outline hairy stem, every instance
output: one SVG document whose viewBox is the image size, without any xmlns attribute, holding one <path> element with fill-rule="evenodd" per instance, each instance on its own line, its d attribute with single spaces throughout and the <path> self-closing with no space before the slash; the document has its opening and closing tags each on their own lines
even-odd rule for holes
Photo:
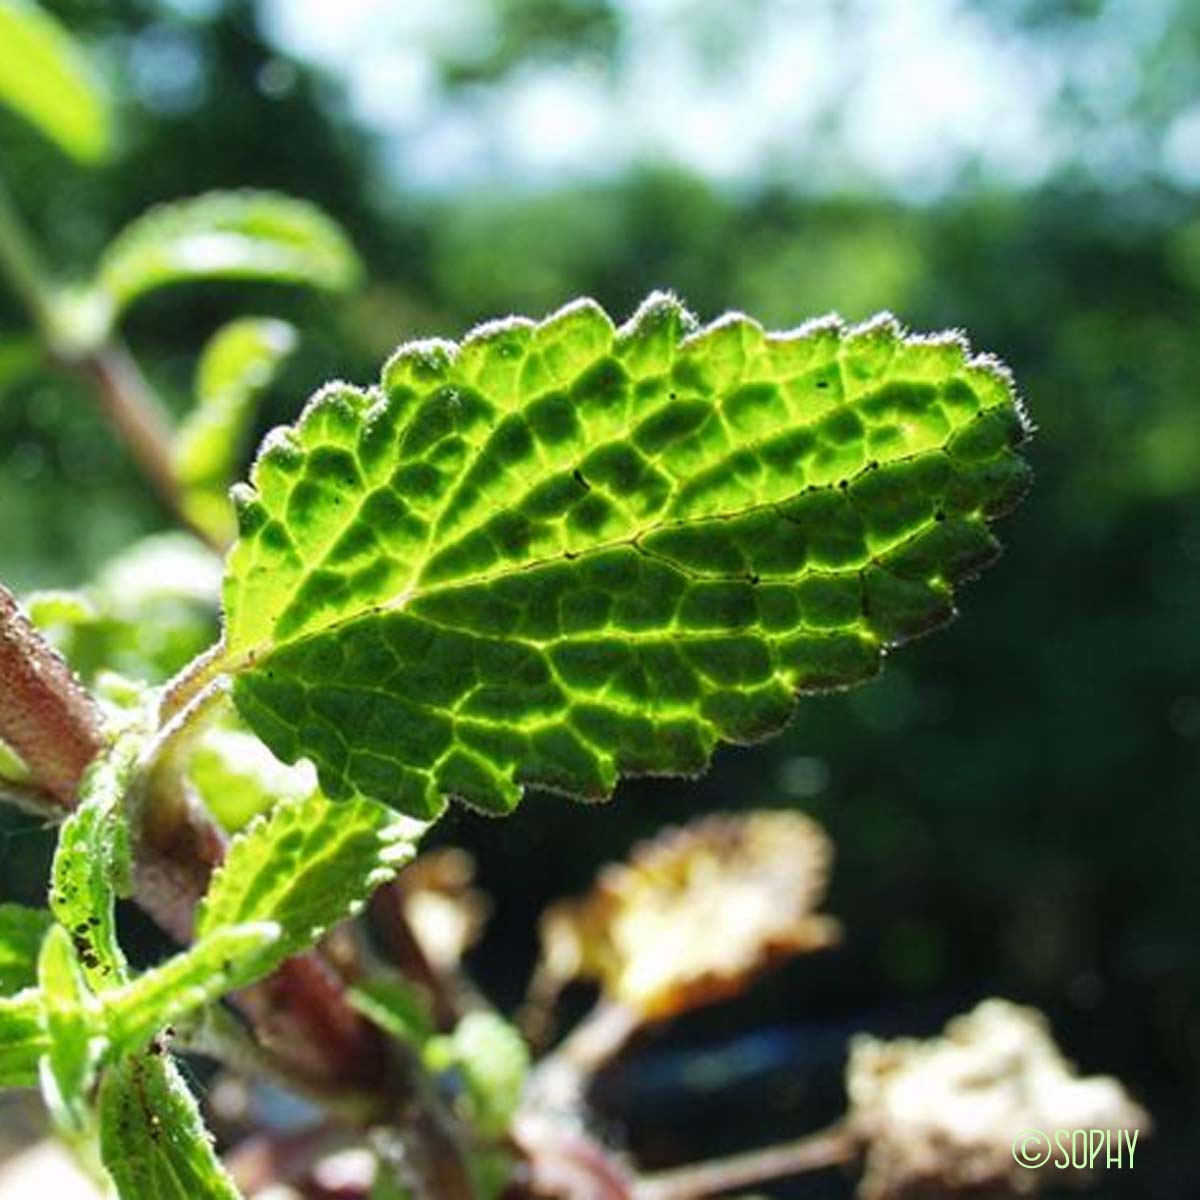
<svg viewBox="0 0 1200 1200">
<path fill-rule="evenodd" d="M 794 1141 L 754 1151 L 642 1177 L 635 1188 L 635 1200 L 697 1200 L 768 1182 L 848 1163 L 857 1155 L 857 1143 L 845 1126 L 839 1124 Z"/>
<path fill-rule="evenodd" d="M 0 738 L 19 754 L 31 774 L 32 789 L 22 789 L 30 806 L 43 799 L 49 815 L 61 817 L 73 806 L 77 787 L 84 770 L 104 746 L 100 712 L 64 660 L 35 629 L 10 591 L 0 584 Z"/>
</svg>

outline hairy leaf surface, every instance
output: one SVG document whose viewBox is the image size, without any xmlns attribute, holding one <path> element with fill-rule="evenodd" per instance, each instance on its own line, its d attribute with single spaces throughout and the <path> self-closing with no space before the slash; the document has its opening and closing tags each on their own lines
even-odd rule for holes
<svg viewBox="0 0 1200 1200">
<path fill-rule="evenodd" d="M 47 910 L 31 908 L 13 903 L 2 903 L 0 907 L 0 995 L 10 995 L 35 984 L 37 974 L 37 961 L 40 944 L 53 918 Z"/>
<path fill-rule="evenodd" d="M 738 315 L 700 330 L 672 297 L 655 295 L 619 330 L 593 302 L 577 302 L 539 324 L 516 318 L 480 327 L 460 344 L 426 341 L 401 348 L 371 391 L 333 384 L 315 396 L 295 426 L 278 430 L 266 441 L 239 503 L 240 536 L 227 565 L 225 670 L 235 673 L 234 696 L 244 716 L 281 759 L 312 758 L 329 795 L 371 794 L 415 815 L 434 816 L 452 794 L 488 811 L 509 811 L 526 783 L 589 799 L 608 796 L 622 773 L 698 773 L 718 741 L 751 742 L 781 727 L 799 694 L 855 684 L 875 674 L 887 648 L 941 625 L 953 615 L 953 585 L 997 554 L 987 523 L 1023 494 L 1028 470 L 1013 448 L 1028 432 L 1006 371 L 991 359 L 971 357 L 960 337 L 908 338 L 890 317 L 851 330 L 830 319 L 777 335 Z"/>
<path fill-rule="evenodd" d="M 348 804 L 333 804 L 317 792 L 306 800 L 280 804 L 268 815 L 255 820 L 233 840 L 197 916 L 198 942 L 225 927 L 270 921 L 279 925 L 282 935 L 256 960 L 261 974 L 311 945 L 332 925 L 355 914 L 376 887 L 392 878 L 398 868 L 411 858 L 422 827 L 364 798 Z"/>
<path fill-rule="evenodd" d="M 0 0 L 0 100 L 27 119 L 67 154 L 83 163 L 94 163 L 106 156 L 111 141 L 111 116 L 107 97 L 68 31 L 38 5 L 20 0 Z"/>
<path fill-rule="evenodd" d="M 281 931 L 275 923 L 266 922 L 216 929 L 201 937 L 193 946 L 103 997 L 105 1032 L 118 1051 L 139 1048 L 160 1029 L 226 994 L 266 974 L 271 964 L 264 953 L 278 941 Z"/>
<path fill-rule="evenodd" d="M 115 903 L 117 896 L 129 894 L 130 851 L 124 797 L 136 765 L 138 741 L 129 737 L 100 759 L 88 770 L 81 787 L 81 804 L 62 826 L 53 862 L 49 906 L 61 927 L 68 932 L 91 990 L 99 992 L 124 980 L 127 963 L 116 936 Z"/>
<path fill-rule="evenodd" d="M 128 225 L 106 249 L 99 267 L 98 282 L 117 310 L 122 310 L 148 292 L 171 285 L 209 279 L 253 279 L 339 291 L 354 285 L 360 270 L 356 254 L 339 226 L 315 206 L 280 193 L 247 190 L 232 192 L 215 192 L 154 208 Z"/>
<path fill-rule="evenodd" d="M 239 1193 L 217 1157 L 195 1101 L 172 1061 L 166 1057 L 149 1052 L 127 1058 L 107 1069 L 100 1091 L 100 1141 L 102 1158 L 122 1200 L 240 1200 Z"/>
</svg>

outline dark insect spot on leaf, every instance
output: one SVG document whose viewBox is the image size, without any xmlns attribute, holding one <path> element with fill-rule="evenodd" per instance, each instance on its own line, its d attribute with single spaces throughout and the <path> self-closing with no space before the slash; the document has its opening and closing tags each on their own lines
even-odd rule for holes
<svg viewBox="0 0 1200 1200">
<path fill-rule="evenodd" d="M 89 922 L 81 922 L 75 926 L 75 934 L 82 936 L 87 934 L 89 929 Z"/>
<path fill-rule="evenodd" d="M 876 470 L 879 468 L 880 464 L 878 460 L 873 459 L 867 464 L 868 470 Z"/>
<path fill-rule="evenodd" d="M 936 522 L 943 522 L 946 518 L 946 513 L 940 509 L 934 511 L 934 518 Z"/>
<path fill-rule="evenodd" d="M 94 928 L 101 926 L 101 919 L 94 915 L 88 918 L 88 925 Z"/>
<path fill-rule="evenodd" d="M 849 485 L 849 481 L 847 479 L 843 479 L 838 482 L 838 487 L 843 490 L 847 489 Z"/>
<path fill-rule="evenodd" d="M 580 470 L 577 467 L 573 472 L 573 478 L 578 485 L 586 491 L 591 491 L 591 486 L 587 481 Z"/>
<path fill-rule="evenodd" d="M 829 385 L 827 380 L 822 379 L 816 382 L 816 387 L 819 389 L 826 389 Z"/>
<path fill-rule="evenodd" d="M 165 1048 L 162 1043 L 158 1038 L 153 1038 L 148 1047 L 150 1054 L 157 1056 L 162 1056 L 165 1052 Z"/>
<path fill-rule="evenodd" d="M 757 573 L 751 572 L 748 577 L 751 584 L 756 585 L 760 583 L 760 577 Z"/>
</svg>

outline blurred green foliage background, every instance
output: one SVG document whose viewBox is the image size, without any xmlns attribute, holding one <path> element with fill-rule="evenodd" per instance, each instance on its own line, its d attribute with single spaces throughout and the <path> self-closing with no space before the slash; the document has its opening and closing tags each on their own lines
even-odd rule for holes
<svg viewBox="0 0 1200 1200">
<path fill-rule="evenodd" d="M 738 0 L 460 0 L 392 5 L 364 0 L 57 0 L 47 6 L 86 42 L 118 99 L 118 153 L 99 170 L 69 165 L 15 117 L 0 112 L 0 175 L 60 271 L 82 278 L 113 231 L 154 202 L 227 186 L 274 187 L 315 201 L 351 231 L 370 278 L 348 301 L 245 285 L 212 285 L 148 298 L 124 329 L 162 394 L 182 413 L 201 343 L 235 314 L 282 315 L 301 328 L 301 344 L 266 397 L 260 429 L 291 417 L 311 390 L 331 376 L 368 382 L 395 344 L 512 311 L 541 314 L 584 292 L 622 316 L 652 287 L 674 287 L 704 319 L 737 306 L 780 328 L 833 309 L 855 320 L 887 307 L 917 330 L 956 326 L 1012 365 L 1037 423 L 1034 494 L 1000 529 L 1007 557 L 966 595 L 955 627 L 899 654 L 875 686 L 806 704 L 784 736 L 756 750 L 725 750 L 704 781 L 632 782 L 599 811 L 535 795 L 504 824 L 455 813 L 437 835 L 473 848 L 497 915 L 475 965 L 499 1001 L 516 1002 L 533 955 L 536 912 L 650 831 L 704 809 L 797 805 L 825 823 L 840 850 L 830 908 L 848 927 L 843 947 L 788 968 L 744 1000 L 682 1021 L 604 1083 L 605 1112 L 648 1163 L 764 1143 L 834 1116 L 845 1036 L 857 1030 L 927 1033 L 986 993 L 1044 1007 L 1071 1057 L 1128 1081 L 1159 1122 L 1132 1175 L 1102 1179 L 1097 1195 L 1183 1200 L 1200 1189 L 1200 456 L 1200 9 L 1190 0 Z M 84 584 L 133 540 L 171 524 L 78 382 L 38 370 L 20 340 L 22 312 L 0 293 L 0 577 L 19 590 Z M 27 899 L 40 886 L 49 840 L 26 819 L 6 817 L 0 833 L 0 890 Z M 837 1179 L 809 1183 L 795 1195 L 846 1194 Z"/>
</svg>

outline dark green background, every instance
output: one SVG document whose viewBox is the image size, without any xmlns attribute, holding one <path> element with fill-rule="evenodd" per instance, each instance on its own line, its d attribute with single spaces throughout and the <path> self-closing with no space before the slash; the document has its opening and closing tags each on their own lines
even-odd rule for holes
<svg viewBox="0 0 1200 1200">
<path fill-rule="evenodd" d="M 261 69 L 271 58 L 251 3 L 211 3 L 200 18 L 149 3 L 60 1 L 51 6 L 91 42 L 122 97 L 123 146 L 113 165 L 89 174 L 67 165 L 14 119 L 0 113 L 2 174 L 62 270 L 81 274 L 114 229 L 152 202 L 220 186 L 273 186 L 314 199 L 345 224 L 369 264 L 369 287 L 346 302 L 260 289 L 212 287 L 162 295 L 138 308 L 126 331 L 154 379 L 181 410 L 198 346 L 224 318 L 239 312 L 281 313 L 302 325 L 305 343 L 268 399 L 262 427 L 293 415 L 308 392 L 330 375 L 368 381 L 398 340 L 432 333 L 458 335 L 477 320 L 515 310 L 538 315 L 583 292 L 624 316 L 651 287 L 673 286 L 703 318 L 739 306 L 779 327 L 834 308 L 853 319 L 890 307 L 915 329 L 957 326 L 1012 365 L 1040 430 L 1030 450 L 1038 481 L 1028 502 L 1000 527 L 1006 558 L 963 594 L 963 616 L 951 629 L 898 653 L 880 682 L 856 693 L 807 702 L 785 735 L 757 749 L 724 750 L 705 780 L 629 783 L 611 806 L 589 810 L 537 795 L 504 824 L 456 813 L 438 835 L 473 848 L 497 915 L 475 962 L 486 987 L 504 1004 L 517 1001 L 533 954 L 535 914 L 549 898 L 583 889 L 595 868 L 661 826 L 703 810 L 793 804 L 823 821 L 839 848 L 830 908 L 848 929 L 843 947 L 785 969 L 744 1000 L 690 1018 L 647 1044 L 604 1081 L 601 1097 L 612 1136 L 662 1164 L 791 1135 L 836 1115 L 844 1039 L 854 1031 L 932 1033 L 947 1016 L 992 993 L 1035 1004 L 1050 1014 L 1065 1050 L 1087 1071 L 1119 1074 L 1149 1106 L 1159 1126 L 1131 1172 L 1105 1178 L 1095 1195 L 1180 1200 L 1199 1194 L 1200 922 L 1200 233 L 1195 193 L 1155 171 L 1085 172 L 1067 158 L 1035 187 L 1018 187 L 964 165 L 956 185 L 918 203 L 862 187 L 815 193 L 765 174 L 718 184 L 650 159 L 607 176 L 530 186 L 501 178 L 421 193 L 383 174 L 379 143 L 344 116 L 336 82 L 302 69 L 284 96 L 263 93 Z M 4 383 L 0 396 L 0 576 L 19 588 L 78 584 L 132 538 L 168 523 L 81 391 L 66 380 L 42 377 Z M 622 16 L 601 0 L 499 0 L 495 43 L 438 61 L 447 100 L 521 69 L 615 54 Z M 1141 140 L 1158 138 L 1179 87 L 1200 95 L 1200 15 L 1180 0 L 1146 57 L 1125 117 Z M 125 86 L 137 38 L 164 27 L 202 51 L 208 79 L 194 106 L 175 113 L 148 110 Z M 1050 39 L 1103 13 L 1104 3 L 1021 4 L 974 4 L 1003 33 Z M 0 889 L 28 898 L 46 861 L 47 837 L 27 822 L 7 817 L 0 838 Z M 1055 115 L 1065 142 L 1089 137 L 1088 121 L 1064 94 Z M 846 1195 L 836 1177 L 772 1194 Z M 0 331 L 20 328 L 20 313 L 0 295 Z M 840 153 L 836 122 L 821 153 Z"/>
</svg>

